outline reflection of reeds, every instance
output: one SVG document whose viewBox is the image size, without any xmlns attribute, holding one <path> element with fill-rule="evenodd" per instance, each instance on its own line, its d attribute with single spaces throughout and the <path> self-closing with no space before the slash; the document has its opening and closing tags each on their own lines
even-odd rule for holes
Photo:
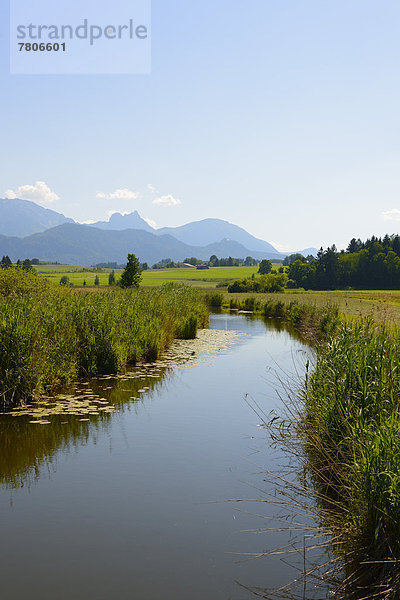
<svg viewBox="0 0 400 600">
<path fill-rule="evenodd" d="M 367 320 L 352 325 L 342 324 L 333 338 L 317 346 L 315 364 L 306 371 L 305 380 L 300 388 L 291 382 L 282 384 L 281 398 L 285 408 L 284 417 L 268 419 L 257 405 L 251 404 L 263 422 L 268 425 L 275 442 L 285 449 L 289 458 L 293 457 L 298 474 L 267 474 L 267 478 L 274 483 L 277 493 L 265 499 L 284 509 L 291 520 L 287 527 L 288 533 L 300 526 L 300 516 L 306 519 L 303 531 L 292 551 L 301 553 L 305 533 L 312 527 L 317 538 L 322 535 L 323 541 L 315 544 L 313 549 L 326 549 L 332 557 L 323 564 L 304 569 L 303 577 L 317 577 L 323 582 L 330 581 L 336 598 L 393 600 L 400 595 L 400 424 L 399 420 L 400 394 L 398 335 L 392 330 Z"/>
<path fill-rule="evenodd" d="M 310 304 L 303 304 L 296 301 L 290 301 L 288 304 L 280 300 L 270 299 L 265 302 L 255 297 L 248 297 L 240 300 L 231 299 L 230 304 L 230 309 L 248 311 L 263 315 L 268 318 L 281 319 L 290 324 L 304 335 L 311 339 L 326 337 L 333 334 L 338 326 L 340 320 L 338 307 L 333 304 L 327 304 L 326 306 L 320 307 Z"/>
<path fill-rule="evenodd" d="M 195 364 L 202 364 L 207 356 L 212 358 L 221 351 L 228 351 L 231 344 L 242 337 L 236 332 L 216 331 L 204 329 L 198 333 L 198 338 L 194 340 L 175 340 L 159 360 L 149 363 L 140 363 L 134 367 L 130 367 L 118 375 L 102 375 L 86 381 L 76 382 L 62 390 L 55 396 L 42 397 L 39 402 L 32 402 L 23 407 L 19 407 L 0 416 L 0 484 L 11 489 L 29 485 L 39 478 L 46 470 L 51 471 L 56 469 L 58 455 L 87 444 L 92 440 L 96 440 L 99 434 L 110 425 L 114 409 L 118 413 L 132 410 L 139 411 L 144 398 L 150 398 L 166 386 L 169 376 L 173 374 L 177 368 L 187 368 Z M 44 417 L 46 425 L 41 426 L 41 422 Z"/>
<path fill-rule="evenodd" d="M 208 317 L 206 308 L 197 292 L 191 288 L 179 285 L 170 284 L 159 289 L 143 290 L 111 290 L 100 294 L 76 293 L 70 290 L 52 288 L 44 279 L 16 269 L 2 269 L 0 275 L 0 323 L 0 398 L 3 404 L 9 405 L 30 397 L 35 391 L 38 395 L 78 376 L 90 376 L 102 373 L 116 373 L 123 365 L 143 359 L 150 360 L 156 359 L 175 337 L 189 338 L 196 335 L 197 327 L 205 327 Z"/>
</svg>

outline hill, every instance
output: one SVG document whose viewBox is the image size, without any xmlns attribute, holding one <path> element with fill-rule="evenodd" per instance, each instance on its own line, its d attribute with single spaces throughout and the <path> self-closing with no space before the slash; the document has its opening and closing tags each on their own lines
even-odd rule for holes
<svg viewBox="0 0 400 600">
<path fill-rule="evenodd" d="M 41 232 L 59 225 L 66 223 L 73 223 L 74 221 L 55 211 L 44 208 L 33 202 L 19 199 L 0 199 L 0 235 L 23 237 L 28 236 L 34 233 Z"/>
<path fill-rule="evenodd" d="M 232 240 L 241 244 L 250 250 L 271 254 L 276 254 L 279 258 L 279 253 L 272 245 L 265 241 L 254 237 L 242 228 L 227 221 L 219 219 L 212 219 L 210 218 L 199 221 L 191 222 L 183 226 L 171 228 L 163 228 L 156 230 L 156 235 L 163 235 L 168 234 L 172 235 L 179 240 L 187 244 L 198 246 L 204 246 L 224 240 Z"/>
<path fill-rule="evenodd" d="M 237 242 L 225 240 L 202 247 L 185 244 L 170 235 L 157 235 L 141 230 L 105 231 L 87 225 L 65 224 L 49 230 L 23 238 L 0 236 L 0 255 L 8 254 L 13 261 L 27 257 L 36 258 L 45 261 L 56 261 L 67 264 L 88 266 L 103 262 L 111 262 L 124 263 L 129 252 L 135 253 L 142 262 L 147 262 L 151 265 L 165 258 L 170 258 L 175 261 L 182 261 L 188 257 L 194 256 L 207 261 L 212 254 L 222 257 L 232 256 L 238 258 L 244 258 L 250 254 L 256 258 L 280 258 L 276 253 L 252 252 Z"/>
</svg>

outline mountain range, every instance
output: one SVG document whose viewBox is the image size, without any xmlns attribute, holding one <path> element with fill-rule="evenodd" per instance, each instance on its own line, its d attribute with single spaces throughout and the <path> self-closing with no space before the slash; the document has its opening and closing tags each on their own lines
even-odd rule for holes
<svg viewBox="0 0 400 600">
<path fill-rule="evenodd" d="M 160 236 L 168 234 L 186 244 L 194 246 L 205 246 L 223 240 L 233 240 L 254 251 L 279 254 L 277 250 L 269 243 L 254 237 L 242 228 L 223 220 L 217 219 L 206 219 L 199 221 L 189 223 L 179 227 L 164 227 L 157 230 L 149 226 L 147 222 L 141 218 L 138 212 L 136 211 L 127 215 L 113 214 L 108 222 L 101 221 L 90 225 L 94 227 L 109 230 L 141 229 Z"/>
<path fill-rule="evenodd" d="M 33 202 L 19 199 L 0 199 L 0 234 L 10 236 L 24 237 L 66 223 L 73 223 L 74 221 L 57 212 L 42 207 Z"/>
<path fill-rule="evenodd" d="M 124 263 L 129 252 L 135 253 L 142 262 L 147 262 L 151 265 L 165 258 L 170 258 L 175 261 L 182 261 L 188 257 L 194 256 L 203 260 L 208 260 L 210 256 L 244 258 L 251 256 L 257 259 L 268 258 L 279 259 L 287 255 L 277 251 L 272 245 L 265 241 L 254 237 L 242 228 L 220 219 L 208 219 L 189 223 L 179 227 L 154 229 L 135 211 L 127 215 L 116 213 L 111 216 L 109 220 L 83 225 L 79 224 L 59 213 L 42 207 L 30 201 L 11 199 L 0 200 L 0 256 L 7 255 L 14 261 L 29 257 L 47 261 L 86 266 L 104 262 Z M 316 253 L 316 249 L 309 248 L 301 252 L 306 255 Z"/>
</svg>

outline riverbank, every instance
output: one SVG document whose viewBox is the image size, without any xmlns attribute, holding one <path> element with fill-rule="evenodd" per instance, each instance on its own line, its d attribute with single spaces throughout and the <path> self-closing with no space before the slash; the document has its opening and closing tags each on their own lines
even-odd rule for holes
<svg viewBox="0 0 400 600">
<path fill-rule="evenodd" d="M 303 409 L 297 424 L 297 432 L 303 440 L 309 481 L 313 486 L 325 527 L 330 531 L 335 541 L 335 551 L 344 562 L 347 580 L 340 591 L 348 598 L 378 598 L 388 600 L 398 598 L 400 585 L 400 426 L 399 416 L 400 396 L 398 333 L 368 320 L 353 324 L 342 324 L 328 342 L 316 347 L 316 361 L 300 395 Z"/>
<path fill-rule="evenodd" d="M 113 289 L 101 294 L 82 293 L 77 294 L 70 290 L 51 286 L 43 277 L 17 269 L 2 269 L 0 273 L 0 345 L 2 349 L 0 356 L 0 401 L 3 406 L 12 406 L 44 392 L 48 392 L 76 378 L 102 374 L 117 373 L 124 365 L 142 360 L 155 360 L 174 338 L 190 339 L 196 336 L 196 330 L 208 324 L 208 311 L 199 294 L 189 287 L 173 284 L 152 290 L 129 290 Z"/>
<path fill-rule="evenodd" d="M 228 308 L 236 305 L 241 306 L 250 296 L 254 298 L 257 306 L 261 307 L 269 300 L 279 301 L 287 305 L 293 302 L 303 305 L 312 306 L 319 308 L 323 308 L 329 305 L 337 306 L 341 315 L 347 319 L 357 319 L 365 317 L 369 317 L 380 323 L 389 322 L 400 326 L 400 292 L 375 290 L 361 291 L 354 290 L 334 291 L 312 291 L 306 292 L 302 290 L 286 290 L 282 293 L 256 294 L 242 293 L 234 294 L 222 293 L 222 305 Z"/>
<path fill-rule="evenodd" d="M 290 420 L 280 419 L 279 426 L 281 441 L 297 453 L 304 468 L 305 477 L 300 478 L 300 492 L 303 497 L 311 497 L 311 505 L 317 506 L 322 532 L 331 536 L 334 551 L 344 569 L 346 580 L 335 590 L 337 597 L 391 600 L 398 597 L 400 586 L 400 408 L 400 380 L 398 376 L 400 353 L 398 342 L 400 332 L 394 322 L 378 323 L 370 318 L 341 315 L 337 306 L 329 305 L 319 307 L 295 301 L 285 302 L 270 297 L 267 301 L 252 297 L 231 302 L 231 308 L 252 311 L 268 317 L 277 317 L 290 324 L 315 344 L 315 362 L 307 373 L 300 391 L 289 400 Z"/>
</svg>

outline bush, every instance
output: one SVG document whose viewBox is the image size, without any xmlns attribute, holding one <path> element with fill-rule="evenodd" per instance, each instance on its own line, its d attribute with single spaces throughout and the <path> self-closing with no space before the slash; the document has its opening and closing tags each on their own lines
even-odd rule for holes
<svg viewBox="0 0 400 600">
<path fill-rule="evenodd" d="M 267 293 L 282 292 L 287 281 L 287 275 L 283 273 L 270 273 L 272 274 L 262 275 L 258 277 L 233 281 L 228 287 L 228 293 L 243 293 L 248 292 Z"/>
</svg>

